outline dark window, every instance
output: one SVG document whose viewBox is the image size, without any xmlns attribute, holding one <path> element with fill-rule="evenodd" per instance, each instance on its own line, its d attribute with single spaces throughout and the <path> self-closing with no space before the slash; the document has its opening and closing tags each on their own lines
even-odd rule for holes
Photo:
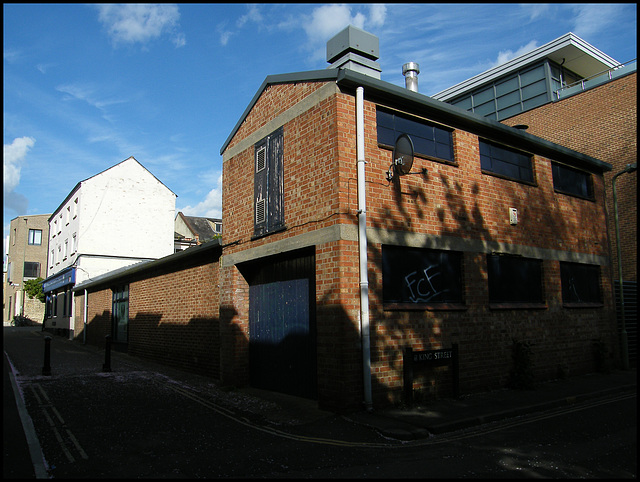
<svg viewBox="0 0 640 482">
<path fill-rule="evenodd" d="M 23 277 L 26 278 L 36 278 L 40 276 L 40 263 L 36 262 L 26 262 L 25 260 L 24 265 L 24 272 Z"/>
<path fill-rule="evenodd" d="M 533 172 L 531 156 L 523 153 L 482 140 L 479 140 L 481 166 L 482 170 L 490 172 L 516 180 L 528 182 L 533 182 Z"/>
<path fill-rule="evenodd" d="M 284 193 L 283 160 L 283 129 L 279 128 L 275 132 L 258 142 L 255 146 L 254 203 L 254 236 L 262 236 L 280 230 L 284 228 Z"/>
<path fill-rule="evenodd" d="M 126 285 L 112 289 L 112 300 L 113 336 L 114 341 L 126 343 L 128 339 L 129 307 L 129 286 Z"/>
<path fill-rule="evenodd" d="M 463 303 L 462 274 L 462 254 L 458 252 L 394 246 L 382 246 L 383 297 L 384 303 L 421 304 L 444 303 Z"/>
<path fill-rule="evenodd" d="M 29 229 L 28 236 L 28 244 L 31 245 L 41 245 L 42 243 L 42 230 L 36 229 Z"/>
<path fill-rule="evenodd" d="M 62 308 L 62 317 L 66 317 L 69 316 L 68 307 L 69 306 L 68 299 L 68 291 L 64 291 L 66 292 L 62 292 L 58 295 L 60 299 L 59 301 L 60 301 Z"/>
<path fill-rule="evenodd" d="M 542 274 L 542 260 L 525 258 L 519 256 L 499 255 L 487 255 L 489 294 L 489 303 L 543 303 Z"/>
<path fill-rule="evenodd" d="M 554 189 L 559 192 L 589 199 L 593 199 L 593 187 L 591 175 L 589 173 L 575 169 L 556 163 L 552 163 L 552 169 Z"/>
<path fill-rule="evenodd" d="M 600 266 L 584 264 L 565 262 L 560 262 L 563 303 L 602 303 L 600 284 Z"/>
<path fill-rule="evenodd" d="M 451 131 L 439 126 L 407 116 L 378 109 L 377 114 L 377 135 L 379 144 L 388 147 L 393 148 L 398 137 L 402 134 L 409 135 L 413 143 L 415 154 L 454 162 L 452 135 Z"/>
</svg>

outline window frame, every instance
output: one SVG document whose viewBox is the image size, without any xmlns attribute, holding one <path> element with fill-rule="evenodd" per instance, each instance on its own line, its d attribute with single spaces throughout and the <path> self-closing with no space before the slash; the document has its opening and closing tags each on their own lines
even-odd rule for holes
<svg viewBox="0 0 640 482">
<path fill-rule="evenodd" d="M 39 277 L 41 273 L 41 263 L 37 262 L 28 261 L 24 261 L 23 270 L 23 279 L 34 279 Z M 27 272 L 27 265 L 29 265 L 29 273 L 36 272 L 35 276 L 28 275 Z"/>
<path fill-rule="evenodd" d="M 38 246 L 42 245 L 42 231 L 41 229 L 29 228 L 28 235 L 28 245 L 31 245 Z M 39 233 L 39 242 L 35 242 L 36 240 L 36 234 Z"/>
<path fill-rule="evenodd" d="M 398 111 L 384 106 L 376 106 L 376 139 L 379 147 L 393 150 L 395 146 L 396 141 L 400 135 L 407 134 L 411 139 L 414 146 L 414 156 L 432 161 L 453 165 L 457 165 L 455 157 L 454 140 L 453 135 L 454 129 L 448 127 L 407 113 Z M 433 129 L 432 139 L 423 136 L 419 136 L 410 130 L 404 130 L 398 127 L 397 117 L 403 122 L 408 122 L 418 129 L 423 128 Z M 421 139 L 427 142 L 434 144 L 433 155 L 426 152 L 421 152 Z M 443 146 L 448 146 L 449 151 L 448 157 L 442 157 L 438 156 L 438 145 Z M 392 128 L 385 125 L 380 118 L 382 116 L 392 116 Z M 384 133 L 381 128 L 393 132 L 393 141 L 385 138 Z M 446 134 L 448 143 L 438 142 L 438 137 Z"/>
<path fill-rule="evenodd" d="M 393 245 L 382 245 L 381 249 L 382 271 L 382 303 L 385 311 L 425 311 L 448 310 L 466 310 L 465 299 L 464 264 L 464 253 L 460 251 Z M 446 289 L 429 297 L 437 288 L 448 285 L 455 282 L 455 288 L 452 295 L 447 295 L 443 300 L 441 296 Z M 426 268 L 409 272 L 406 270 L 416 267 L 418 262 L 422 263 Z M 443 278 L 438 278 L 435 287 L 433 281 L 444 269 L 445 273 Z M 440 272 L 428 271 L 437 266 L 441 268 Z M 412 297 L 418 298 L 423 295 L 428 298 L 413 301 Z M 419 286 L 426 283 L 427 288 L 426 292 Z M 446 284 L 442 286 L 442 279 L 446 279 Z M 405 285 L 398 279 L 404 280 Z"/>
<path fill-rule="evenodd" d="M 597 307 L 604 307 L 603 297 L 602 274 L 601 266 L 586 263 L 566 262 L 560 261 L 560 267 L 561 289 L 562 301 L 563 307 L 568 308 Z M 583 288 L 596 292 L 596 297 L 582 301 L 574 286 L 574 290 L 577 300 L 571 296 L 571 287 L 573 279 L 579 279 L 580 291 L 584 293 Z M 572 276 L 571 280 L 566 279 L 568 276 Z M 593 276 L 596 278 L 588 279 Z M 586 294 L 590 296 L 591 292 Z"/>
<path fill-rule="evenodd" d="M 545 298 L 544 279 L 544 268 L 542 259 L 524 257 L 519 255 L 500 253 L 490 253 L 486 255 L 487 271 L 487 286 L 490 309 L 543 309 L 547 307 Z M 508 279 L 509 275 L 513 275 L 516 269 L 520 270 L 516 275 L 517 279 Z M 495 263 L 491 261 L 496 260 L 499 267 L 499 273 L 494 272 Z M 536 290 L 536 295 L 531 297 L 532 288 Z M 520 267 L 515 266 L 518 262 L 522 262 Z M 530 271 L 534 267 L 538 267 L 534 271 Z M 530 283 L 531 277 L 535 278 Z"/>
<path fill-rule="evenodd" d="M 487 139 L 478 138 L 481 173 L 533 186 L 537 186 L 536 175 L 534 165 L 534 155 L 530 153 L 513 148 Z M 527 169 L 531 174 L 531 180 L 521 177 L 521 169 L 526 169 L 525 167 L 515 163 L 510 162 L 493 155 L 494 150 L 496 154 L 501 153 L 507 153 L 511 155 L 520 156 L 529 159 L 529 168 Z M 483 160 L 488 157 L 493 165 L 494 160 L 503 164 L 507 164 L 518 169 L 518 176 L 513 176 L 495 169 L 487 167 Z M 489 156 L 482 151 L 486 149 L 484 146 L 488 146 L 490 150 Z"/>
<path fill-rule="evenodd" d="M 551 162 L 552 176 L 554 191 L 558 193 L 591 201 L 595 200 L 593 177 L 592 173 L 585 171 L 553 161 Z M 562 172 L 574 175 L 583 175 L 585 178 L 586 194 L 568 189 L 567 190 L 566 185 L 558 186 L 561 181 L 559 178 Z M 568 182 L 566 178 L 563 181 Z"/>
</svg>

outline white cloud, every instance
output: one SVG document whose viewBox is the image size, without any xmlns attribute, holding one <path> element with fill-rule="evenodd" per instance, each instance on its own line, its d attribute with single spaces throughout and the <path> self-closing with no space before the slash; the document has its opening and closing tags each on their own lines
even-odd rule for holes
<svg viewBox="0 0 640 482">
<path fill-rule="evenodd" d="M 364 20 L 364 16 L 358 14 L 354 17 L 351 16 L 351 7 L 347 5 L 343 4 L 341 5 L 323 5 L 313 10 L 310 17 L 303 27 L 311 43 L 314 44 L 326 42 L 331 37 L 350 24 L 363 29 Z"/>
<path fill-rule="evenodd" d="M 29 150 L 35 143 L 35 139 L 28 137 L 15 138 L 11 144 L 4 144 L 3 153 L 3 197 L 4 209 L 15 211 L 19 215 L 26 213 L 28 205 L 28 201 L 26 197 L 19 193 L 13 192 L 20 182 L 22 165 Z"/>
<path fill-rule="evenodd" d="M 369 21 L 372 26 L 381 26 L 384 24 L 386 16 L 386 6 L 383 4 L 373 4 L 370 8 L 370 19 Z"/>
<path fill-rule="evenodd" d="M 538 47 L 537 43 L 534 39 L 524 46 L 520 47 L 519 49 L 514 52 L 510 50 L 502 51 L 499 52 L 497 59 L 493 65 L 493 66 L 497 66 L 517 57 L 533 50 Z"/>
<path fill-rule="evenodd" d="M 352 10 L 361 7 L 347 4 L 336 4 L 334 5 L 323 5 L 314 9 L 310 15 L 301 16 L 300 22 L 307 35 L 307 46 L 312 52 L 311 61 L 317 61 L 324 59 L 326 42 L 343 29 L 350 25 L 362 29 L 366 26 L 379 27 L 384 24 L 386 17 L 386 6 L 382 4 L 375 4 L 369 7 L 368 16 L 362 12 Z"/>
<path fill-rule="evenodd" d="M 104 25 L 115 44 L 124 43 L 146 43 L 151 40 L 158 38 L 165 33 L 171 34 L 172 42 L 179 48 L 187 43 L 184 34 L 177 31 L 180 15 L 177 4 L 105 4 L 97 6 L 99 13 L 99 21 Z"/>
<path fill-rule="evenodd" d="M 622 20 L 622 15 L 624 6 L 619 4 L 586 4 L 573 7 L 576 15 L 572 29 L 573 33 L 586 40 L 593 35 L 608 31 L 615 32 L 615 26 L 618 21 Z"/>
<path fill-rule="evenodd" d="M 256 4 L 247 6 L 249 9 L 247 13 L 239 18 L 236 23 L 237 27 L 240 28 L 249 21 L 259 24 L 263 22 L 263 17 Z"/>
<path fill-rule="evenodd" d="M 181 209 L 184 215 L 217 218 L 222 218 L 222 174 L 219 174 L 216 183 L 216 187 L 209 191 L 204 200 L 194 206 L 187 206 Z"/>
<path fill-rule="evenodd" d="M 16 49 L 6 48 L 3 51 L 3 60 L 12 63 L 18 61 L 21 57 L 22 55 L 20 51 Z"/>
<path fill-rule="evenodd" d="M 215 28 L 220 36 L 220 41 L 221 45 L 225 46 L 228 42 L 232 35 L 234 35 L 234 32 L 226 28 L 226 22 L 224 22 L 220 24 Z"/>
<path fill-rule="evenodd" d="M 4 144 L 3 151 L 3 185 L 5 192 L 12 192 L 20 181 L 21 170 L 22 164 L 29 150 L 35 144 L 35 139 L 28 137 L 21 137 L 13 140 L 12 144 Z"/>
</svg>

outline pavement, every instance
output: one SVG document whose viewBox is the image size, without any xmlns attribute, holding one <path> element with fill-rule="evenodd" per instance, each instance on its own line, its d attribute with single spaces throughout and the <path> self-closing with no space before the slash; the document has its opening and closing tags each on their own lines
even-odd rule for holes
<svg viewBox="0 0 640 482">
<path fill-rule="evenodd" d="M 637 389 L 636 368 L 569 377 L 539 384 L 532 390 L 498 390 L 429 402 L 411 407 L 392 407 L 370 411 L 362 411 L 339 416 L 319 409 L 315 401 L 247 387 L 230 390 L 219 386 L 210 378 L 182 371 L 112 350 L 109 376 L 136 377 L 146 374 L 161 378 L 162 382 L 175 384 L 176 390 L 197 401 L 224 408 L 219 413 L 233 413 L 257 424 L 277 426 L 279 433 L 290 432 L 299 436 L 368 441 L 383 439 L 400 443 L 407 443 L 492 422 L 585 402 L 622 393 L 635 393 Z M 25 407 L 23 391 L 20 387 L 36 380 L 52 380 L 63 388 L 66 382 L 82 378 L 84 383 L 103 380 L 105 359 L 104 349 L 55 336 L 50 343 L 50 375 L 43 375 L 46 333 L 35 327 L 4 327 L 3 338 L 5 357 L 3 430 L 5 478 L 41 478 L 45 473 L 33 425 Z M 70 401 L 74 396 L 73 390 L 66 390 Z M 15 423 L 20 418 L 23 424 Z"/>
</svg>

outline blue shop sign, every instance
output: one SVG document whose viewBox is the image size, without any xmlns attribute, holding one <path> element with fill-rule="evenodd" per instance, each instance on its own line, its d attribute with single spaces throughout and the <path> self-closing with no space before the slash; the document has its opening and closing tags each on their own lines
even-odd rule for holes
<svg viewBox="0 0 640 482">
<path fill-rule="evenodd" d="M 66 270 L 59 274 L 43 282 L 43 292 L 47 293 L 52 291 L 63 286 L 75 284 L 75 279 L 76 269 L 72 267 L 70 270 Z"/>
</svg>

